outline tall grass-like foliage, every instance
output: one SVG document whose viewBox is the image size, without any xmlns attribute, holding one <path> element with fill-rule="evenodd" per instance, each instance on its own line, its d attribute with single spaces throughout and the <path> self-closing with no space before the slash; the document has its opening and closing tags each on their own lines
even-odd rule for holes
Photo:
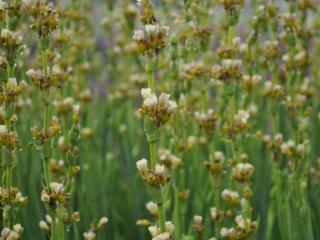
<svg viewBox="0 0 320 240">
<path fill-rule="evenodd" d="M 73 0 L 1 0 L 0 6 L 0 240 L 31 239 L 65 240 L 69 239 L 160 240 L 234 240 L 247 239 L 316 240 L 320 234 L 320 148 L 320 71 L 319 0 L 161 0 L 107 0 L 103 1 Z"/>
</svg>

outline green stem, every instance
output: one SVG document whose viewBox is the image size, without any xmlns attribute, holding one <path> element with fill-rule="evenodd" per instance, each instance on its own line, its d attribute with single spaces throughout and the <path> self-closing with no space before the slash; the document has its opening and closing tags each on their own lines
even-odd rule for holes
<svg viewBox="0 0 320 240">
<path fill-rule="evenodd" d="M 231 83 L 232 85 L 231 87 L 233 88 L 233 92 L 229 100 L 229 118 L 231 119 L 229 119 L 232 124 L 234 121 L 234 117 L 237 111 L 237 88 L 236 83 Z"/>
<path fill-rule="evenodd" d="M 64 212 L 66 211 L 64 207 L 61 206 L 57 209 L 55 214 L 52 214 L 53 222 L 52 220 L 51 233 L 50 240 L 63 240 L 65 239 L 65 235 L 64 216 Z"/>
<path fill-rule="evenodd" d="M 155 142 L 151 142 L 149 143 L 150 157 L 151 165 L 151 169 L 155 169 L 156 163 L 157 165 L 156 150 L 156 144 Z"/>
<path fill-rule="evenodd" d="M 153 66 L 151 66 L 154 62 L 154 60 L 152 56 L 147 56 L 146 69 L 147 72 L 148 88 L 150 88 L 153 93 L 155 93 L 155 84 Z M 151 165 L 151 169 L 154 169 L 157 163 L 156 152 L 156 142 L 152 141 L 153 142 L 149 142 L 150 157 Z"/>
<path fill-rule="evenodd" d="M 64 208 L 60 207 L 56 210 L 56 214 L 52 214 L 53 222 L 51 233 L 51 240 L 61 240 L 65 239 L 64 224 L 63 222 Z M 44 171 L 45 184 L 48 190 L 50 187 L 50 176 L 49 161 L 51 153 L 51 141 L 48 139 L 45 140 L 47 141 L 43 143 L 42 154 L 43 167 Z M 43 99 L 45 107 L 44 111 L 43 122 L 43 129 L 45 134 L 45 138 L 49 138 L 48 134 L 49 134 L 50 107 L 49 92 L 43 92 Z M 48 78 L 48 62 L 47 57 L 46 50 L 43 46 L 43 42 L 39 45 L 41 45 L 41 57 L 44 77 Z"/>
<path fill-rule="evenodd" d="M 147 73 L 148 87 L 152 90 L 150 91 L 155 92 L 154 76 L 154 73 L 151 72 L 149 73 L 150 72 Z"/>
<path fill-rule="evenodd" d="M 43 118 L 44 116 L 44 121 L 43 123 L 45 134 L 48 134 L 49 122 L 49 104 L 46 102 L 45 105 L 44 115 Z M 48 100 L 44 100 L 46 101 Z"/>
<path fill-rule="evenodd" d="M 167 232 L 166 231 L 166 221 L 165 212 L 164 205 L 163 207 L 164 202 L 160 203 L 158 203 L 159 213 L 159 221 L 160 229 L 161 233 Z M 163 193 L 161 188 L 161 194 L 163 198 Z"/>
<path fill-rule="evenodd" d="M 217 178 L 213 180 L 215 190 L 214 194 L 214 198 L 215 206 L 217 209 L 217 211 L 220 211 L 220 179 Z M 220 226 L 219 226 L 218 222 L 214 224 L 214 230 L 216 235 L 220 234 L 219 233 Z"/>
<path fill-rule="evenodd" d="M 46 188 L 47 187 L 49 190 L 50 178 L 49 162 L 50 156 L 50 146 L 49 142 L 45 142 L 44 144 L 41 152 L 43 165 L 44 175 Z M 43 126 L 46 137 L 47 137 L 48 133 L 49 119 L 49 104 L 47 103 L 45 103 L 44 119 Z"/>
<path fill-rule="evenodd" d="M 174 188 L 174 204 L 173 217 L 175 228 L 174 235 L 176 240 L 181 238 L 181 231 L 182 233 L 181 224 L 182 218 L 181 209 L 181 205 L 179 195 L 179 190 L 175 185 Z"/>
<path fill-rule="evenodd" d="M 11 199 L 11 191 L 10 191 L 12 183 L 12 163 L 13 159 L 10 152 L 9 154 L 8 152 L 7 158 L 11 160 L 8 160 L 11 162 L 7 163 L 5 164 L 7 164 L 5 172 L 6 180 L 5 188 L 9 191 L 9 199 Z M 11 207 L 10 203 L 4 206 L 3 213 L 4 226 L 10 228 L 11 226 L 11 220 L 13 216 L 12 215 Z"/>
<path fill-rule="evenodd" d="M 49 162 L 50 156 L 50 143 L 46 141 L 43 145 L 42 151 L 41 153 L 42 157 L 44 174 L 46 188 L 47 187 L 49 190 L 50 178 Z M 45 106 L 43 120 L 43 127 L 46 137 L 48 137 L 49 123 L 49 114 L 50 110 L 49 101 L 49 93 L 45 92 L 44 91 L 43 99 Z M 44 76 L 47 77 L 48 75 L 46 50 L 41 48 L 41 56 L 43 72 Z"/>
<path fill-rule="evenodd" d="M 206 113 L 208 110 L 208 106 L 207 95 L 207 91 L 205 87 L 203 89 L 202 87 L 202 92 L 201 97 L 202 95 L 202 102 L 204 110 Z"/>
<path fill-rule="evenodd" d="M 50 240 L 55 240 L 56 239 L 55 235 L 56 233 L 55 228 L 56 230 L 56 223 L 55 219 L 52 220 L 51 231 Z"/>
<path fill-rule="evenodd" d="M 47 61 L 46 50 L 41 50 L 41 56 L 42 62 L 43 72 L 46 78 L 48 76 L 48 72 L 47 65 L 48 65 Z"/>
<path fill-rule="evenodd" d="M 228 27 L 227 40 L 227 45 L 230 45 L 232 43 L 232 39 L 233 39 L 236 27 L 236 25 L 231 25 Z"/>
<path fill-rule="evenodd" d="M 147 56 L 146 67 L 148 85 L 148 89 L 149 87 L 154 94 L 155 92 L 155 76 L 154 78 L 156 63 L 157 63 L 157 59 L 155 59 L 153 55 L 149 55 L 151 56 Z M 161 203 L 158 203 L 159 213 L 159 219 L 160 229 L 162 233 L 166 232 L 166 228 L 165 224 L 166 224 L 165 210 L 163 205 L 164 203 L 164 199 L 163 190 L 162 188 L 160 189 L 161 193 Z M 156 142 L 154 141 L 150 141 L 149 143 L 150 159 L 151 165 L 151 169 L 155 169 L 156 163 L 157 165 L 156 146 Z"/>
<path fill-rule="evenodd" d="M 11 202 L 11 195 L 12 179 L 14 163 L 14 151 L 13 149 L 9 149 L 5 150 L 4 148 L 4 157 L 5 157 L 4 161 L 6 166 L 4 175 L 5 177 L 5 188 L 8 190 L 9 194 L 9 198 Z M 11 226 L 11 219 L 13 218 L 12 213 L 12 208 L 10 204 L 9 202 L 9 204 L 5 204 L 3 211 L 3 216 L 4 226 L 10 228 Z M 7 70 L 7 82 L 13 75 L 13 69 L 8 63 Z M 7 117 L 9 116 L 6 116 L 5 122 L 7 130 L 11 131 L 12 128 L 11 123 Z M 8 104 L 4 104 L 4 109 L 6 109 L 6 114 L 9 109 L 7 105 Z M 5 90 L 6 88 L 6 84 L 5 82 L 4 89 Z M 11 115 L 9 114 L 11 113 L 7 114 L 5 115 Z M 12 114 L 14 113 L 13 111 Z"/>
<path fill-rule="evenodd" d="M 155 87 L 155 71 L 157 67 L 157 57 L 156 57 L 152 54 L 147 54 L 146 59 L 146 69 L 147 77 L 148 89 L 149 87 L 154 94 L 156 90 Z"/>
</svg>

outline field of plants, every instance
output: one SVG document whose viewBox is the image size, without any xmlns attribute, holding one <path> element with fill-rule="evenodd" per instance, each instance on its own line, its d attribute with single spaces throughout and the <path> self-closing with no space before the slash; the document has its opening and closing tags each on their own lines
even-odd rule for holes
<svg viewBox="0 0 320 240">
<path fill-rule="evenodd" d="M 320 240 L 320 0 L 314 0 L 42 0 L 0 0 L 0 240 L 93 240 L 97 239 L 120 240 Z"/>
</svg>

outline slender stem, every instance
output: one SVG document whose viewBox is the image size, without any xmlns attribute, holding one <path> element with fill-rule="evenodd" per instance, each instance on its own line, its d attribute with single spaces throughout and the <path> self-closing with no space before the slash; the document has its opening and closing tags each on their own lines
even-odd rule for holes
<svg viewBox="0 0 320 240">
<path fill-rule="evenodd" d="M 46 134 L 48 133 L 48 129 L 49 113 L 49 104 L 47 103 L 45 103 L 44 116 L 43 115 L 44 120 L 43 124 L 44 130 Z M 46 101 L 45 99 L 44 101 Z"/>
<path fill-rule="evenodd" d="M 53 215 L 53 224 L 51 230 L 51 240 L 61 240 L 65 239 L 64 226 L 63 219 L 64 207 L 59 207 Z M 50 176 L 49 161 L 51 153 L 51 140 L 47 139 L 47 141 L 43 143 L 42 154 L 43 167 L 44 171 L 45 184 L 48 190 L 49 189 L 49 185 L 51 181 Z M 46 138 L 49 138 L 48 133 L 49 135 L 49 129 L 50 109 L 49 96 L 49 92 L 43 92 L 43 99 L 45 107 L 44 111 L 43 122 L 43 127 L 44 133 Z M 44 77 L 47 78 L 48 76 L 48 62 L 47 58 L 46 49 L 41 49 L 41 57 Z"/>
<path fill-rule="evenodd" d="M 151 90 L 151 91 L 155 93 L 155 81 L 154 72 L 149 68 L 151 68 L 152 60 L 153 60 L 152 58 L 147 56 L 146 69 L 147 72 L 148 86 Z M 156 142 L 149 142 L 150 157 L 151 165 L 151 169 L 154 169 L 157 163 L 156 150 Z"/>
<path fill-rule="evenodd" d="M 207 91 L 206 87 L 203 87 L 202 90 L 202 95 L 201 93 L 202 101 L 203 109 L 206 113 L 208 110 L 208 104 L 207 95 Z"/>
<path fill-rule="evenodd" d="M 162 233 L 166 232 L 166 223 L 165 210 L 163 204 L 165 203 L 161 202 L 163 203 L 158 203 L 159 213 L 159 222 L 161 234 Z M 162 190 L 161 191 L 162 193 Z"/>
<path fill-rule="evenodd" d="M 65 239 L 64 222 L 62 221 L 64 221 L 63 217 L 64 219 L 64 214 L 65 210 L 63 206 L 62 206 L 60 207 L 59 208 L 57 214 L 57 239 L 55 240 L 61 240 Z"/>
<path fill-rule="evenodd" d="M 12 179 L 14 163 L 14 150 L 12 149 L 4 149 L 4 157 L 5 157 L 4 161 L 6 166 L 4 175 L 5 177 L 5 188 L 8 190 L 9 194 L 9 198 L 11 201 L 11 195 Z M 12 208 L 10 204 L 10 203 L 4 206 L 3 212 L 3 216 L 4 226 L 8 227 L 9 229 L 11 226 L 11 219 L 13 218 L 12 213 Z M 11 68 L 10 64 L 8 64 L 7 69 L 7 82 L 13 75 L 13 68 Z M 7 115 L 6 118 L 5 123 L 8 131 L 11 131 L 11 122 L 7 119 Z M 6 109 L 6 114 L 9 109 L 7 105 L 8 104 L 4 104 L 4 109 Z M 4 84 L 4 89 L 6 89 L 6 84 Z"/>
<path fill-rule="evenodd" d="M 235 80 L 233 78 L 231 83 L 233 89 L 233 93 L 229 103 L 230 111 L 230 121 L 233 122 L 233 118 L 236 113 L 237 109 L 237 84 Z M 232 44 L 232 40 L 234 36 L 236 29 L 236 25 L 229 25 L 227 35 L 227 44 L 228 46 Z"/>
<path fill-rule="evenodd" d="M 56 239 L 55 235 L 56 231 L 55 232 L 56 227 L 56 223 L 55 219 L 52 220 L 51 231 L 50 240 L 55 240 Z"/>
<path fill-rule="evenodd" d="M 228 27 L 227 38 L 227 45 L 230 45 L 232 43 L 232 39 L 233 39 L 236 27 L 235 26 L 237 25 L 231 25 Z"/>
<path fill-rule="evenodd" d="M 175 229 L 174 233 L 175 239 L 179 239 L 181 236 L 182 229 L 181 228 L 182 222 L 181 205 L 179 195 L 179 191 L 177 187 L 175 185 L 174 187 L 174 207 L 173 214 Z"/>
<path fill-rule="evenodd" d="M 43 146 L 41 154 L 42 156 L 44 174 L 45 182 L 46 187 L 49 188 L 50 180 L 49 160 L 50 156 L 50 146 L 49 142 L 45 142 Z M 48 137 L 49 121 L 49 116 L 50 110 L 49 101 L 48 99 L 49 93 L 44 93 L 43 99 L 45 106 L 43 120 L 43 127 L 46 137 Z M 41 54 L 43 73 L 46 78 L 48 75 L 47 62 L 47 58 L 46 51 L 42 49 Z"/>
<path fill-rule="evenodd" d="M 232 120 L 235 115 L 236 114 L 238 105 L 237 104 L 237 99 L 238 95 L 237 91 L 238 89 L 236 83 L 234 83 L 233 89 L 234 87 L 234 92 L 232 96 L 232 105 L 231 110 L 232 116 L 231 114 Z"/>
<path fill-rule="evenodd" d="M 219 212 L 220 210 L 220 179 L 217 178 L 213 180 L 213 182 L 215 190 L 214 197 L 215 206 Z M 220 230 L 219 226 L 220 227 L 218 222 L 214 224 L 214 230 L 216 235 L 220 234 L 219 233 L 219 228 Z"/>
<path fill-rule="evenodd" d="M 45 50 L 41 50 L 41 54 L 42 62 L 43 72 L 46 78 L 48 76 L 47 61 L 46 51 Z"/>
<path fill-rule="evenodd" d="M 152 72 L 148 73 L 150 72 L 147 73 L 148 87 L 152 90 L 150 91 L 155 92 L 155 88 L 154 77 L 154 73 Z"/>
<path fill-rule="evenodd" d="M 151 56 L 147 56 L 146 65 L 147 78 L 148 84 L 148 89 L 149 87 L 154 94 L 155 92 L 155 76 L 154 78 L 155 73 L 154 71 L 155 67 L 154 65 L 156 61 L 156 60 L 152 54 Z M 164 196 L 163 190 L 162 188 L 160 189 L 161 193 L 161 198 L 162 198 L 160 203 L 158 203 L 159 213 L 159 219 L 160 229 L 162 233 L 166 232 L 166 228 L 165 224 L 166 224 L 165 210 L 163 205 L 165 201 Z M 155 169 L 156 163 L 157 165 L 156 147 L 156 143 L 156 141 L 149 142 L 150 159 L 151 165 L 151 169 Z"/>
<path fill-rule="evenodd" d="M 149 143 L 150 157 L 151 165 L 151 169 L 155 169 L 156 163 L 157 163 L 156 152 L 156 144 L 155 142 L 151 142 Z"/>
<path fill-rule="evenodd" d="M 50 175 L 49 171 L 48 162 L 49 158 L 46 153 L 47 153 L 47 152 L 45 148 L 42 152 L 42 159 L 44 172 L 45 184 L 47 188 L 49 188 L 50 180 Z M 44 147 L 46 148 L 46 146 Z"/>
</svg>

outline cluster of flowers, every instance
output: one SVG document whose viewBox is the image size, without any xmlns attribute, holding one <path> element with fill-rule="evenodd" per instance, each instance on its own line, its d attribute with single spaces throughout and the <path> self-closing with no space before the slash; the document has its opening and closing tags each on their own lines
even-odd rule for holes
<svg viewBox="0 0 320 240">
<path fill-rule="evenodd" d="M 141 159 L 136 163 L 138 171 L 145 182 L 149 185 L 155 188 L 159 189 L 163 186 L 164 186 L 170 181 L 170 177 L 166 173 L 165 167 L 166 166 L 157 164 L 154 170 L 148 168 L 148 161 L 145 159 Z"/>
<path fill-rule="evenodd" d="M 156 226 L 152 226 L 148 227 L 148 229 L 152 237 L 152 240 L 168 240 L 172 239 L 173 234 L 174 230 L 174 226 L 171 221 L 167 221 L 165 225 L 166 225 L 166 232 L 161 233 L 161 232 L 160 228 Z"/>
<path fill-rule="evenodd" d="M 6 228 L 2 229 L 1 234 L 1 239 L 6 240 L 16 240 L 21 239 L 22 234 L 24 229 L 23 228 L 21 225 L 22 224 L 15 224 L 12 230 L 8 228 Z"/>
<path fill-rule="evenodd" d="M 165 93 L 161 93 L 159 97 L 159 99 L 154 92 L 153 94 L 150 88 L 143 88 L 141 91 L 142 99 L 143 97 L 143 102 L 142 106 L 139 111 L 142 115 L 143 116 L 148 116 L 155 124 L 158 128 L 165 124 L 166 123 L 171 119 L 175 109 L 177 108 L 177 105 L 175 101 L 170 100 L 170 94 Z"/>
</svg>

